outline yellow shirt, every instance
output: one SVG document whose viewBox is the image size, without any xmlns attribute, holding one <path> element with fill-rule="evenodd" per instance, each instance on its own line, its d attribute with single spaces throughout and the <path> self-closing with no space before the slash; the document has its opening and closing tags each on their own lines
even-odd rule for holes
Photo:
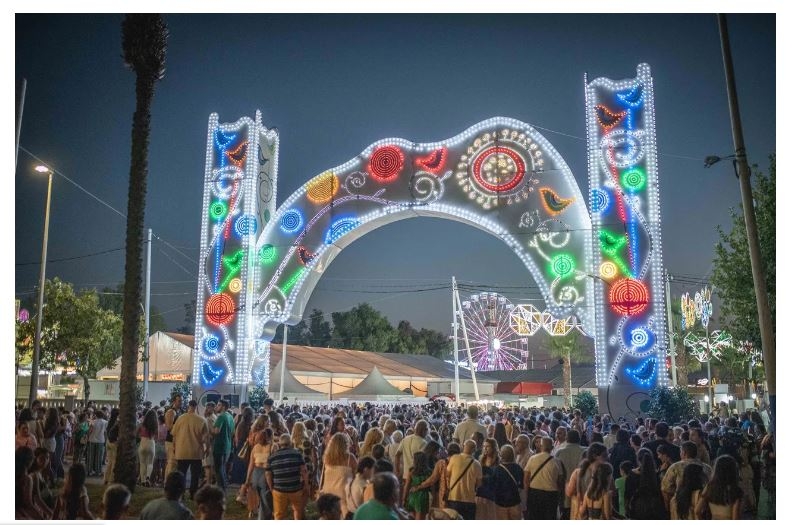
<svg viewBox="0 0 796 525">
<path fill-rule="evenodd" d="M 179 417 L 174 424 L 171 432 L 174 439 L 175 459 L 180 460 L 201 460 L 204 455 L 204 447 L 208 433 L 208 427 L 205 419 L 197 414 L 188 412 Z"/>
<path fill-rule="evenodd" d="M 551 455 L 545 451 L 534 455 L 529 459 L 525 467 L 526 476 L 532 476 L 536 474 L 530 484 L 530 488 L 546 491 L 559 491 L 559 480 L 563 473 L 560 462 L 554 458 L 547 462 L 537 474 L 535 473 Z"/>
<path fill-rule="evenodd" d="M 448 499 L 454 501 L 475 503 L 475 495 L 476 489 L 482 478 L 482 469 L 480 463 L 471 456 L 462 453 L 454 455 L 450 459 L 447 468 L 447 477 L 449 485 L 449 494 Z M 473 463 L 468 468 L 471 461 Z"/>
</svg>

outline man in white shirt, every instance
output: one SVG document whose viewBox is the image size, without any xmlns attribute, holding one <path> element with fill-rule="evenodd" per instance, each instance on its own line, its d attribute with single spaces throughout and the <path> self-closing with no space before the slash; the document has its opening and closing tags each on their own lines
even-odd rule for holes
<svg viewBox="0 0 796 525">
<path fill-rule="evenodd" d="M 429 429 L 427 421 L 423 419 L 419 419 L 415 424 L 414 429 L 414 433 L 403 438 L 396 453 L 395 466 L 399 475 L 403 480 L 403 485 L 402 504 L 405 504 L 411 478 L 411 469 L 414 459 L 414 454 L 423 450 L 427 442 L 426 438 Z"/>
<path fill-rule="evenodd" d="M 618 424 L 615 423 L 610 425 L 610 433 L 604 437 L 603 443 L 609 451 L 616 443 L 617 439 L 616 437 L 620 427 Z"/>
<path fill-rule="evenodd" d="M 449 460 L 446 473 L 449 485 L 449 491 L 447 507 L 455 510 L 466 520 L 474 520 L 476 511 L 475 499 L 477 487 L 482 483 L 482 469 L 480 463 L 472 455 L 475 450 L 476 445 L 474 441 L 468 439 L 464 444 L 462 453 L 452 456 Z"/>
<path fill-rule="evenodd" d="M 478 408 L 475 404 L 468 407 L 467 412 L 468 418 L 458 424 L 453 434 L 453 437 L 458 440 L 459 445 L 463 444 L 466 440 L 470 439 L 475 432 L 480 432 L 485 438 L 487 435 L 487 431 L 486 427 L 478 422 Z"/>
<path fill-rule="evenodd" d="M 525 467 L 525 473 L 524 486 L 528 492 L 527 500 L 526 519 L 531 520 L 558 520 L 558 503 L 559 495 L 564 489 L 564 474 L 560 461 L 551 455 L 553 447 L 553 440 L 548 437 L 543 437 L 541 441 L 541 451 L 530 458 Z"/>
</svg>

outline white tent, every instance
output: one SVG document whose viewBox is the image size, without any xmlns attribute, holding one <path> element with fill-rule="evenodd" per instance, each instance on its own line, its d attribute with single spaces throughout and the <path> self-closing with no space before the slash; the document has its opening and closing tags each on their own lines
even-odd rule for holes
<svg viewBox="0 0 796 525">
<path fill-rule="evenodd" d="M 285 373 L 285 384 L 283 392 L 283 396 L 287 397 L 291 400 L 328 400 L 328 394 L 323 393 L 306 386 L 298 381 L 290 371 L 286 368 Z M 276 399 L 279 395 L 281 380 L 281 371 L 282 361 L 280 360 L 273 369 L 270 374 L 270 380 L 268 390 L 270 396 Z"/>
<path fill-rule="evenodd" d="M 382 374 L 375 365 L 369 375 L 360 383 L 350 390 L 334 394 L 332 399 L 392 400 L 401 398 L 414 399 L 414 395 L 403 392 L 391 384 Z"/>
<path fill-rule="evenodd" d="M 173 381 L 186 380 L 191 373 L 193 346 L 193 337 L 188 335 L 158 331 L 150 336 L 150 364 L 149 371 L 151 380 Z M 121 358 L 118 358 L 113 366 L 102 369 L 95 375 L 99 379 L 118 379 L 121 371 Z M 137 365 L 137 374 L 143 375 L 143 364 L 139 358 Z"/>
</svg>

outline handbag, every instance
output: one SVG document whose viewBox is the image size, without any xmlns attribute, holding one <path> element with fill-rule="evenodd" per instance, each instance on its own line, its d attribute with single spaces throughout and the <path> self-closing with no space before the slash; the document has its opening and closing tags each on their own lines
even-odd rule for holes
<svg viewBox="0 0 796 525">
<path fill-rule="evenodd" d="M 241 459 L 247 459 L 251 449 L 248 439 L 247 442 L 246 440 L 238 453 L 238 457 Z"/>
</svg>

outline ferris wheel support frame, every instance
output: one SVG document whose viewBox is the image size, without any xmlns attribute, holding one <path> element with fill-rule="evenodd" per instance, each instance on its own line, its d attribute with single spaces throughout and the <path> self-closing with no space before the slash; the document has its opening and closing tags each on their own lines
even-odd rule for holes
<svg viewBox="0 0 796 525">
<path fill-rule="evenodd" d="M 471 372 L 471 376 L 473 384 L 475 400 L 480 402 L 480 399 L 474 366 L 466 325 L 463 314 L 462 306 L 457 286 L 455 281 L 455 277 L 452 277 L 453 287 L 453 292 L 455 299 L 455 303 L 458 308 L 458 313 L 462 328 L 468 360 L 468 364 Z M 457 373 L 458 371 L 458 351 L 457 353 L 455 366 L 457 367 Z M 454 313 L 454 325 L 456 322 L 456 310 Z M 454 339 L 458 337 L 458 333 L 454 333 Z"/>
</svg>

